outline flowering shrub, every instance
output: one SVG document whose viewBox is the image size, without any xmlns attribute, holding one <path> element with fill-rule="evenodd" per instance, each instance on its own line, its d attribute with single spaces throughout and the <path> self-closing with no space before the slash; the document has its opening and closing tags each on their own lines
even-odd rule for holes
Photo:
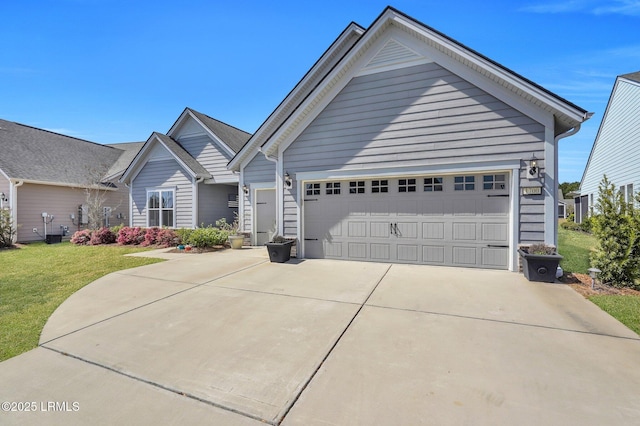
<svg viewBox="0 0 640 426">
<path fill-rule="evenodd" d="M 162 247 L 168 247 L 176 245 L 179 243 L 179 239 L 174 230 L 168 229 L 160 229 L 156 238 L 156 244 Z"/>
<path fill-rule="evenodd" d="M 91 231 L 87 229 L 84 230 L 76 231 L 73 235 L 70 240 L 71 243 L 79 245 L 86 245 L 90 243 L 91 239 Z"/>
<path fill-rule="evenodd" d="M 94 245 L 107 244 L 111 244 L 116 242 L 116 235 L 108 228 L 104 227 L 99 229 L 92 232 L 91 237 L 89 244 Z"/>
<path fill-rule="evenodd" d="M 117 240 L 118 244 L 123 245 L 136 245 L 140 244 L 144 241 L 145 237 L 146 230 L 142 228 L 138 227 L 133 228 L 129 227 L 124 227 L 119 230 Z"/>
</svg>

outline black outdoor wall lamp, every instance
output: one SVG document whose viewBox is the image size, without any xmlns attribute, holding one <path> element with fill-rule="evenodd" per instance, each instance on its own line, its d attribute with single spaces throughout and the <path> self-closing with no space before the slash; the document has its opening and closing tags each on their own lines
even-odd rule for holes
<svg viewBox="0 0 640 426">
<path fill-rule="evenodd" d="M 287 172 L 285 172 L 284 179 L 284 181 L 286 188 L 291 188 L 292 186 L 292 179 L 289 173 Z"/>
</svg>

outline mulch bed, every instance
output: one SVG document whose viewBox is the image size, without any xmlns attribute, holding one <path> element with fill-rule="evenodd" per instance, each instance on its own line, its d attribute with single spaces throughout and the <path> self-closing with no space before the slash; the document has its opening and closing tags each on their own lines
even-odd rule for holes
<svg viewBox="0 0 640 426">
<path fill-rule="evenodd" d="M 618 288 L 597 282 L 592 290 L 591 278 L 588 274 L 568 273 L 563 276 L 560 281 L 565 283 L 572 287 L 576 291 L 585 297 L 596 295 L 625 295 L 640 296 L 640 291 L 635 290 L 628 288 Z"/>
<path fill-rule="evenodd" d="M 197 254 L 221 251 L 227 249 L 227 247 L 222 245 L 218 246 L 210 247 L 207 247 L 199 249 L 194 247 L 190 250 L 189 251 L 185 250 L 180 250 L 177 248 L 167 251 L 169 253 Z"/>
</svg>

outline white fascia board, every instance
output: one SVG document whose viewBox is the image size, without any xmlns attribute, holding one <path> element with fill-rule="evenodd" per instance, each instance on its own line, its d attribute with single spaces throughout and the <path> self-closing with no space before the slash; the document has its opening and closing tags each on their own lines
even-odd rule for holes
<svg viewBox="0 0 640 426">
<path fill-rule="evenodd" d="M 457 44 L 439 34 L 432 32 L 428 28 L 418 25 L 402 16 L 395 14 L 393 20 L 428 38 L 435 40 L 442 46 L 461 58 L 477 65 L 485 70 L 494 76 L 494 78 L 503 80 L 517 91 L 517 89 L 529 94 L 547 105 L 551 108 L 565 115 L 578 122 L 584 122 L 587 118 L 585 114 L 566 103 L 535 86 L 517 77 L 501 67 L 483 58 L 478 56 Z"/>
<path fill-rule="evenodd" d="M 85 189 L 90 189 L 94 188 L 90 185 L 85 185 L 77 184 L 62 182 L 44 181 L 25 179 L 17 179 L 9 179 L 10 183 L 14 184 L 18 182 L 22 182 L 24 184 L 31 184 L 53 186 L 66 187 L 70 188 Z M 99 186 L 98 188 L 101 190 L 110 191 L 115 191 L 119 188 L 112 188 Z"/>
<path fill-rule="evenodd" d="M 169 135 L 173 134 L 180 126 L 185 119 L 185 118 L 189 113 L 189 109 L 185 108 L 178 118 L 166 134 Z"/>
<path fill-rule="evenodd" d="M 440 174 L 447 175 L 459 173 L 465 173 L 505 171 L 511 171 L 516 169 L 520 169 L 520 160 L 504 160 L 502 161 L 474 162 L 462 163 L 450 163 L 427 166 L 418 166 L 373 168 L 363 168 L 347 170 L 336 170 L 305 172 L 299 172 L 295 174 L 295 180 L 300 181 L 333 180 L 356 178 L 396 177 L 419 175 L 427 175 Z"/>
<path fill-rule="evenodd" d="M 127 168 L 123 173 L 118 182 L 126 182 L 126 179 L 133 174 L 135 175 L 131 177 L 130 181 L 132 181 L 139 172 L 139 163 L 141 160 L 147 153 L 151 149 L 149 145 L 153 145 L 152 140 L 157 138 L 152 134 L 147 140 L 143 146 L 138 152 Z"/>
<path fill-rule="evenodd" d="M 239 178 L 238 176 L 234 176 L 232 177 L 219 178 L 205 179 L 203 182 L 206 184 L 238 184 L 239 182 Z"/>
<path fill-rule="evenodd" d="M 328 60 L 333 57 L 336 51 L 343 48 L 344 41 L 354 33 L 363 34 L 364 30 L 355 23 L 351 23 L 333 43 L 301 80 L 270 115 L 267 119 L 256 131 L 250 140 L 251 145 L 245 145 L 229 163 L 227 168 L 237 171 L 245 161 L 247 155 L 255 156 L 255 152 L 263 145 L 271 130 L 279 125 L 276 123 L 284 118 L 278 116 L 283 110 L 292 107 L 291 102 L 312 78 L 316 77 L 315 73 L 319 68 L 323 67 Z M 294 111 L 296 107 L 290 109 Z M 284 119 L 288 118 L 285 115 Z"/>
</svg>

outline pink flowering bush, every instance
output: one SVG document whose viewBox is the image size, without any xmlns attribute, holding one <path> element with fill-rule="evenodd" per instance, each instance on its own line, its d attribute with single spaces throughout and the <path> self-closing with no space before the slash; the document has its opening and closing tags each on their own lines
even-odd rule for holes
<svg viewBox="0 0 640 426">
<path fill-rule="evenodd" d="M 90 243 L 91 239 L 91 231 L 87 229 L 84 230 L 76 231 L 73 235 L 70 240 L 71 243 L 79 245 L 86 245 Z"/>
<path fill-rule="evenodd" d="M 122 227 L 119 232 L 117 239 L 117 243 L 121 245 L 138 245 L 143 243 L 145 239 L 146 230 L 142 228 L 138 227 Z"/>
<path fill-rule="evenodd" d="M 179 240 L 177 234 L 172 230 L 163 228 L 154 227 L 146 229 L 144 240 L 141 244 L 143 246 L 152 246 L 167 247 L 172 246 L 177 244 Z"/>
<path fill-rule="evenodd" d="M 108 227 L 103 227 L 99 229 L 92 232 L 91 237 L 89 244 L 94 245 L 107 244 L 111 244 L 116 242 L 116 236 Z"/>
</svg>

